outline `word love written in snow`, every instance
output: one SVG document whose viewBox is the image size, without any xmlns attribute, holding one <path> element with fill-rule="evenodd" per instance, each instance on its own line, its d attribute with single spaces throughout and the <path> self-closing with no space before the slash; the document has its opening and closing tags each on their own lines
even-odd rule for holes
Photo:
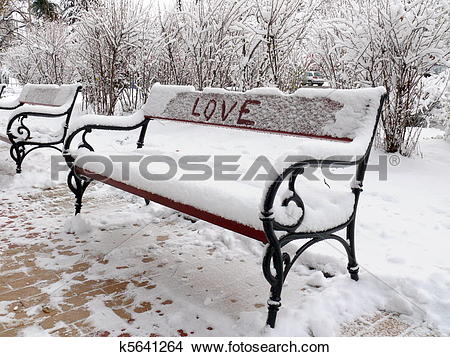
<svg viewBox="0 0 450 357">
<path fill-rule="evenodd" d="M 220 110 L 220 117 L 224 123 L 233 111 L 235 112 L 239 102 L 235 102 L 232 104 L 226 104 L 225 100 L 222 100 L 219 106 L 216 99 L 210 99 L 206 105 L 203 109 L 199 106 L 200 98 L 197 98 L 194 103 L 192 109 L 191 113 L 192 115 L 201 119 L 203 113 L 204 121 L 209 121 L 213 117 L 216 112 L 216 110 Z M 249 114 L 250 112 L 249 106 L 254 105 L 259 105 L 262 103 L 257 100 L 245 100 L 243 104 L 240 107 L 238 112 L 236 124 L 241 125 L 252 126 L 256 125 L 254 121 L 246 119 L 243 119 L 244 114 Z"/>
</svg>

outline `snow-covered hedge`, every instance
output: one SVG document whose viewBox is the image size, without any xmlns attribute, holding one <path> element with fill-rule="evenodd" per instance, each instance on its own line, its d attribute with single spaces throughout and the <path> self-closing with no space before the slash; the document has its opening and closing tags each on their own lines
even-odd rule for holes
<svg viewBox="0 0 450 357">
<path fill-rule="evenodd" d="M 410 129 L 419 126 L 418 118 L 427 104 L 423 99 L 425 94 L 422 78 L 436 65 L 446 63 L 450 58 L 449 44 L 450 40 L 450 14 L 447 0 L 427 0 L 419 1 L 397 0 L 340 0 L 324 14 L 325 21 L 318 21 L 315 33 L 318 63 L 336 87 L 344 87 L 383 85 L 388 89 L 389 98 L 384 107 L 384 113 L 382 122 L 384 131 L 384 148 L 389 152 L 399 152 L 405 155 L 410 155 L 416 143 L 418 129 Z"/>
<path fill-rule="evenodd" d="M 74 60 L 73 56 L 74 50 L 73 35 L 66 23 L 55 21 L 53 22 L 43 22 L 29 27 L 22 32 L 20 38 L 16 46 L 12 47 L 6 52 L 5 61 L 7 66 L 14 76 L 22 83 L 61 84 L 66 83 L 70 83 L 77 79 L 77 74 L 74 70 Z"/>
</svg>

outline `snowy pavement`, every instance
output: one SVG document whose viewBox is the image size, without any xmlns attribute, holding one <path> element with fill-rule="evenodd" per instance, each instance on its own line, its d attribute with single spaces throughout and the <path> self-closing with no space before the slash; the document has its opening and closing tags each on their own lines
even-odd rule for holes
<svg viewBox="0 0 450 357">
<path fill-rule="evenodd" d="M 155 204 L 146 207 L 141 199 L 101 184 L 88 187 L 83 214 L 86 230 L 78 221 L 76 234 L 66 233 L 73 224 L 73 198 L 62 177 L 56 182 L 50 180 L 49 158 L 53 151 L 37 152 L 24 162 L 24 174 L 16 176 L 6 145 L 0 144 L 0 282 L 0 335 L 23 335 L 180 336 L 253 336 L 268 335 L 300 336 L 357 335 L 402 336 L 450 335 L 450 329 L 450 239 L 449 144 L 438 138 L 424 138 L 421 142 L 422 158 L 401 159 L 399 166 L 389 166 L 387 182 L 378 182 L 376 172 L 368 172 L 358 214 L 356 238 L 358 259 L 361 267 L 360 282 L 351 281 L 346 270 L 346 259 L 339 245 L 325 243 L 312 248 L 293 269 L 283 292 L 281 308 L 275 331 L 264 327 L 269 288 L 261 273 L 263 246 L 259 243 L 200 221 L 194 223 L 173 211 Z M 436 136 L 439 132 L 429 131 L 428 137 Z M 372 162 L 379 160 L 375 151 Z"/>
</svg>

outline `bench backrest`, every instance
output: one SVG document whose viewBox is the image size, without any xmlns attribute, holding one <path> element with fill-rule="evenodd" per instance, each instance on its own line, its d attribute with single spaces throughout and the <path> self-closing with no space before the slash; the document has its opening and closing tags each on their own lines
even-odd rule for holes
<svg viewBox="0 0 450 357">
<path fill-rule="evenodd" d="M 23 89 L 18 99 L 21 104 L 41 105 L 58 107 L 73 102 L 76 93 L 80 85 L 61 85 L 61 86 L 50 84 L 26 84 Z"/>
<path fill-rule="evenodd" d="M 0 98 L 3 92 L 6 87 L 6 84 L 0 83 Z"/>
<path fill-rule="evenodd" d="M 385 92 L 383 87 L 373 88 L 344 90 L 328 89 L 300 89 L 292 94 L 285 94 L 275 88 L 261 88 L 250 90 L 246 92 L 234 92 L 221 89 L 210 88 L 197 92 L 193 86 L 168 86 L 155 84 L 152 88 L 147 102 L 143 108 L 146 117 L 153 119 L 170 120 L 196 124 L 220 126 L 273 133 L 295 135 L 350 142 L 358 138 L 369 142 L 372 136 L 381 97 Z"/>
</svg>

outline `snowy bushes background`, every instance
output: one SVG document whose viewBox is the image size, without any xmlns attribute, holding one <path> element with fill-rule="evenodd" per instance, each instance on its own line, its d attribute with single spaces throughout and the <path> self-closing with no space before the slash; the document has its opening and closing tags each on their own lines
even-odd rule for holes
<svg viewBox="0 0 450 357">
<path fill-rule="evenodd" d="M 301 84 L 301 77 L 306 70 L 322 70 L 332 87 L 343 88 L 384 85 L 390 94 L 382 118 L 382 142 L 386 151 L 410 155 L 414 148 L 420 126 L 430 122 L 430 113 L 438 115 L 444 127 L 448 118 L 448 75 L 426 77 L 438 65 L 448 65 L 450 50 L 450 0 L 337 0 L 332 2 L 321 0 L 172 0 L 151 2 L 138 0 L 62 0 L 58 16 L 29 8 L 30 0 L 5 1 L 0 11 L 2 41 L 11 45 L 0 50 L 3 54 L 0 61 L 22 82 L 59 83 L 77 81 L 83 82 L 85 103 L 97 114 L 110 114 L 136 110 L 146 100 L 150 86 L 156 81 L 166 84 L 191 84 L 200 89 L 212 86 L 241 90 L 262 86 L 276 86 L 285 91 L 295 91 Z M 8 9 L 15 12 L 16 31 L 4 32 L 3 28 L 12 29 Z"/>
<path fill-rule="evenodd" d="M 77 79 L 76 73 L 73 71 L 75 46 L 73 34 L 68 26 L 63 22 L 44 22 L 38 26 L 31 26 L 24 28 L 21 34 L 20 41 L 17 41 L 17 45 L 9 48 L 5 55 L 5 60 L 9 68 L 15 77 L 22 83 L 41 83 L 48 84 L 55 83 L 59 84 L 64 83 L 70 83 Z"/>
<path fill-rule="evenodd" d="M 421 115 L 437 99 L 435 90 L 426 87 L 427 82 L 423 79 L 435 65 L 444 63 L 449 60 L 450 46 L 449 36 L 450 30 L 450 9 L 448 0 L 401 1 L 397 0 L 340 0 L 336 9 L 326 13 L 322 27 L 317 29 L 315 35 L 319 66 L 327 73 L 336 87 L 349 88 L 356 84 L 373 86 L 384 85 L 388 91 L 389 97 L 384 107 L 384 114 L 382 118 L 385 151 L 390 152 L 398 152 L 408 155 L 413 151 L 420 129 L 414 128 L 421 124 L 419 120 Z M 428 101 L 423 99 L 428 93 Z"/>
</svg>

